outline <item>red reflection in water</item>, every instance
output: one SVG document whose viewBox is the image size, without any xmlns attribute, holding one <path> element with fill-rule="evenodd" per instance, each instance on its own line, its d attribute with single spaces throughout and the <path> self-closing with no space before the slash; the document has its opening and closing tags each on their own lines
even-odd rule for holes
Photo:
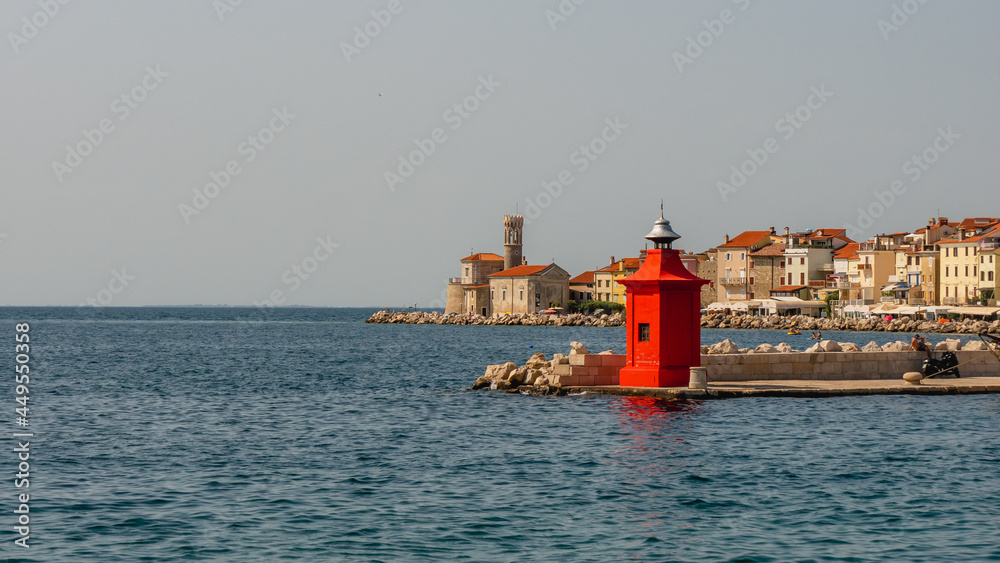
<svg viewBox="0 0 1000 563">
<path fill-rule="evenodd" d="M 643 498 L 641 505 L 647 507 L 664 507 L 676 502 L 675 495 L 687 488 L 678 481 L 688 474 L 689 436 L 697 434 L 698 418 L 703 406 L 700 401 L 670 400 L 645 397 L 622 397 L 610 404 L 617 417 L 623 438 L 615 453 L 616 463 L 622 470 L 619 487 L 628 494 Z M 675 529 L 691 525 L 674 513 L 655 511 L 638 511 L 628 514 L 629 526 L 634 533 L 650 538 L 660 539 L 672 535 Z"/>
<path fill-rule="evenodd" d="M 620 404 L 612 406 L 618 410 L 620 420 L 625 423 L 624 417 L 636 422 L 646 421 L 647 422 L 671 420 L 687 418 L 696 413 L 701 407 L 701 403 L 696 401 L 678 400 L 670 400 L 647 397 L 624 397 Z"/>
</svg>

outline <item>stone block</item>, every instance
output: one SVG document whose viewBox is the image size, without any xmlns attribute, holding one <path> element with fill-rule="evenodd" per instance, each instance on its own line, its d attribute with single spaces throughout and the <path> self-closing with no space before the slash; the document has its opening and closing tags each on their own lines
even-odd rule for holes
<svg viewBox="0 0 1000 563">
<path fill-rule="evenodd" d="M 599 375 L 595 377 L 595 385 L 602 386 L 607 386 L 612 384 L 612 376 L 608 375 Z"/>
<path fill-rule="evenodd" d="M 552 372 L 556 375 L 571 375 L 571 366 L 568 364 L 557 364 Z"/>
<path fill-rule="evenodd" d="M 619 373 L 620 369 L 619 367 L 607 366 L 602 366 L 597 369 L 597 376 L 602 377 L 610 377 Z"/>
<path fill-rule="evenodd" d="M 778 363 L 770 366 L 771 372 L 775 375 L 790 375 L 794 373 L 793 368 L 794 364 L 786 363 Z"/>
<path fill-rule="evenodd" d="M 879 373 L 879 361 L 875 359 L 875 355 L 871 360 L 864 360 L 860 362 L 860 372 L 868 374 L 871 374 L 870 377 L 875 378 L 875 374 Z"/>
<path fill-rule="evenodd" d="M 574 366 L 581 366 L 585 365 L 587 354 L 572 354 L 568 357 L 569 365 Z"/>
<path fill-rule="evenodd" d="M 612 376 L 610 385 L 620 385 L 620 381 L 619 376 L 618 374 L 614 374 L 616 375 Z"/>
<path fill-rule="evenodd" d="M 606 356 L 601 356 L 602 366 L 617 367 L 623 367 L 627 364 L 627 359 L 625 355 L 604 355 Z"/>
<path fill-rule="evenodd" d="M 578 385 L 583 386 L 591 386 L 595 385 L 595 376 L 591 375 L 584 376 L 580 376 Z"/>
<path fill-rule="evenodd" d="M 584 356 L 584 365 L 588 367 L 600 367 L 602 364 L 602 360 L 603 356 L 595 354 L 588 354 Z"/>
<path fill-rule="evenodd" d="M 555 382 L 561 385 L 566 386 L 574 386 L 579 385 L 579 377 L 570 375 L 561 375 L 553 377 L 557 378 Z"/>
</svg>

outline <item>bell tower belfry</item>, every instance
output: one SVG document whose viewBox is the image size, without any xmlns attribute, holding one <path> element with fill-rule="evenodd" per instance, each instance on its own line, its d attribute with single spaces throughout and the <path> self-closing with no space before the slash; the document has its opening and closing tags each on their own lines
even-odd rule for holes
<svg viewBox="0 0 1000 563">
<path fill-rule="evenodd" d="M 522 265 L 522 247 L 523 215 L 504 215 L 504 269 L 508 269 Z"/>
</svg>

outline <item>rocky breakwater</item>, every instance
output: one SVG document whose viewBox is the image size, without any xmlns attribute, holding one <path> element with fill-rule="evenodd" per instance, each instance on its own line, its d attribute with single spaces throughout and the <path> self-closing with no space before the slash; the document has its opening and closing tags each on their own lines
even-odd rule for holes
<svg viewBox="0 0 1000 563">
<path fill-rule="evenodd" d="M 701 324 L 702 328 L 745 329 L 774 329 L 778 330 L 797 329 L 803 331 L 831 331 L 835 330 L 889 332 L 978 334 L 983 333 L 994 333 L 1000 330 L 1000 321 L 988 321 L 969 319 L 954 322 L 940 323 L 920 319 L 896 318 L 889 321 L 875 317 L 869 318 L 815 318 L 802 315 L 787 317 L 775 315 L 764 316 L 744 315 L 729 315 L 721 313 L 711 313 L 702 316 Z"/>
<path fill-rule="evenodd" d="M 524 365 L 519 366 L 513 362 L 488 366 L 484 375 L 478 378 L 472 388 L 500 390 L 505 392 L 538 395 L 565 395 L 566 391 L 559 381 L 559 376 L 555 374 L 559 365 L 570 363 L 570 357 L 589 353 L 584 344 L 573 341 L 568 355 L 557 353 L 553 355 L 551 360 L 547 360 L 543 353 L 535 353 Z M 609 355 L 613 352 L 608 350 L 600 353 Z"/>
<path fill-rule="evenodd" d="M 624 326 L 624 316 L 618 313 L 610 314 L 599 313 L 590 315 L 576 313 L 563 315 L 549 314 L 513 314 L 488 317 L 476 314 L 452 314 L 446 315 L 439 312 L 405 311 L 394 312 L 389 310 L 382 310 L 373 314 L 365 323 L 410 324 L 462 325 L 506 326 L 511 325 L 536 326 L 586 326 L 605 327 Z"/>
</svg>

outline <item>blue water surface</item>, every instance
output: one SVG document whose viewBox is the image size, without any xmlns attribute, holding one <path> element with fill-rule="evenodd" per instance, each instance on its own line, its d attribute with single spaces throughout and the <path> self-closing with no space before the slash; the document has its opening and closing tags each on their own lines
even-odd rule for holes
<svg viewBox="0 0 1000 563">
<path fill-rule="evenodd" d="M 16 547 L 13 437 L 0 460 L 7 476 L 0 500 L 5 557 L 12 561 L 341 561 L 459 560 L 478 561 L 1000 561 L 1000 444 L 1000 398 L 994 395 L 853 397 L 822 399 L 758 398 L 693 402 L 601 396 L 537 397 L 465 390 L 490 362 L 523 361 L 536 352 L 565 352 L 575 339 L 595 350 L 623 351 L 623 328 L 365 325 L 370 309 L 322 309 L 142 308 L 138 309 L 0 308 L 0 335 L 7 333 L 10 365 L 14 365 L 14 323 L 31 322 L 31 548 Z M 779 331 L 705 330 L 702 338 L 709 343 L 729 337 L 743 347 L 783 341 L 805 348 Z M 829 333 L 834 339 L 861 343 L 908 339 L 908 334 Z M 14 432 L 14 384 L 6 386 L 7 428 Z"/>
</svg>

